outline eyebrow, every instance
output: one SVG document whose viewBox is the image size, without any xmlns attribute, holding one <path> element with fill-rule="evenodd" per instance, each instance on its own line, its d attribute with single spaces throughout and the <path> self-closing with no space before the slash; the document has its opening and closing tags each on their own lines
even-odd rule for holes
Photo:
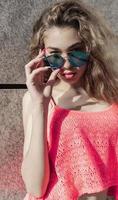
<svg viewBox="0 0 118 200">
<path fill-rule="evenodd" d="M 75 43 L 68 47 L 67 50 L 69 50 L 75 48 L 75 47 L 80 45 L 81 43 L 82 42 L 79 42 Z M 56 47 L 47 47 L 48 50 L 50 48 L 51 49 L 60 51 L 60 49 Z"/>
</svg>

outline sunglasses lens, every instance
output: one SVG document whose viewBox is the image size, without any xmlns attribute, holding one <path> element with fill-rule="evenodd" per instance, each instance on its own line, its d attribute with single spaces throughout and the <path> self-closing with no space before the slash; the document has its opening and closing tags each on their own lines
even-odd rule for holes
<svg viewBox="0 0 118 200">
<path fill-rule="evenodd" d="M 69 60 L 70 62 L 73 67 L 79 67 L 83 65 L 87 64 L 87 61 L 82 60 L 74 57 L 72 56 L 68 58 L 70 59 Z"/>
<path fill-rule="evenodd" d="M 71 51 L 73 52 L 69 53 L 69 60 L 72 66 L 75 67 L 79 67 L 83 65 L 87 64 L 89 56 L 89 53 L 85 52 L 77 51 Z"/>
<path fill-rule="evenodd" d="M 83 65 L 87 64 L 89 57 L 89 53 L 80 51 L 73 51 L 69 53 L 68 52 L 68 57 L 70 64 L 74 67 L 81 67 Z M 52 69 L 56 69 L 61 68 L 64 64 L 64 60 L 62 56 L 61 58 L 61 56 L 57 54 L 52 54 L 54 55 L 45 56 L 45 60 L 44 58 L 46 65 L 50 65 Z"/>
<path fill-rule="evenodd" d="M 69 53 L 71 54 L 69 55 L 71 55 L 77 58 L 84 60 L 88 60 L 89 56 L 89 53 L 87 52 L 77 51 L 73 51 Z"/>
<path fill-rule="evenodd" d="M 56 69 L 62 67 L 64 62 L 63 60 L 64 59 L 59 56 L 60 55 L 53 54 L 55 55 L 51 55 L 47 57 L 46 58 L 48 62 L 53 69 Z"/>
</svg>

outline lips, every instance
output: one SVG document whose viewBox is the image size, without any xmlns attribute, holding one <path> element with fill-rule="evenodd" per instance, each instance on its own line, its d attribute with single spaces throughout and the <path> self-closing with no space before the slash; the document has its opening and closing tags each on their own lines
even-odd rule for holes
<svg viewBox="0 0 118 200">
<path fill-rule="evenodd" d="M 66 79 L 70 79 L 74 77 L 75 73 L 76 72 L 65 72 L 62 74 Z"/>
</svg>

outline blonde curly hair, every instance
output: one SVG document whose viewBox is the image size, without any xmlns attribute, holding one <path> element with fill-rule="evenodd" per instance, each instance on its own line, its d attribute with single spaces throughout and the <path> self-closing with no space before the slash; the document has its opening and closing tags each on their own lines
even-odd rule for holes
<svg viewBox="0 0 118 200">
<path fill-rule="evenodd" d="M 31 51 L 30 58 L 34 58 L 38 53 L 39 49 L 43 49 L 45 45 L 44 42 L 44 35 L 45 31 L 53 26 L 60 27 L 71 27 L 77 29 L 80 34 L 81 40 L 90 50 L 90 58 L 88 66 L 82 78 L 81 83 L 83 88 L 85 89 L 89 96 L 98 100 L 103 100 L 109 103 L 113 103 L 114 102 L 118 103 L 118 58 L 117 54 L 118 50 L 118 39 L 116 34 L 112 32 L 111 27 L 107 25 L 105 20 L 95 9 L 79 0 L 67 0 L 65 1 L 58 2 L 50 6 L 44 10 L 40 17 L 36 22 L 33 28 L 33 35 L 31 40 L 30 51 Z"/>
</svg>

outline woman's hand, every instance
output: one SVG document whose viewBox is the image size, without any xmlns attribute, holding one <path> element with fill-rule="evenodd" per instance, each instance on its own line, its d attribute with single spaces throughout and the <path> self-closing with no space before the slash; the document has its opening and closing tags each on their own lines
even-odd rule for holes
<svg viewBox="0 0 118 200">
<path fill-rule="evenodd" d="M 51 97 L 52 92 L 52 88 L 55 82 L 57 74 L 58 74 L 59 70 L 59 69 L 53 71 L 50 76 L 46 83 L 44 83 L 44 74 L 49 70 L 50 66 L 44 66 L 43 58 L 44 54 L 44 51 L 40 51 L 38 56 L 32 60 L 27 64 L 25 66 L 26 80 L 26 84 L 29 91 L 31 95 L 33 102 L 37 102 L 44 103 L 46 99 L 47 100 L 49 101 Z"/>
</svg>

